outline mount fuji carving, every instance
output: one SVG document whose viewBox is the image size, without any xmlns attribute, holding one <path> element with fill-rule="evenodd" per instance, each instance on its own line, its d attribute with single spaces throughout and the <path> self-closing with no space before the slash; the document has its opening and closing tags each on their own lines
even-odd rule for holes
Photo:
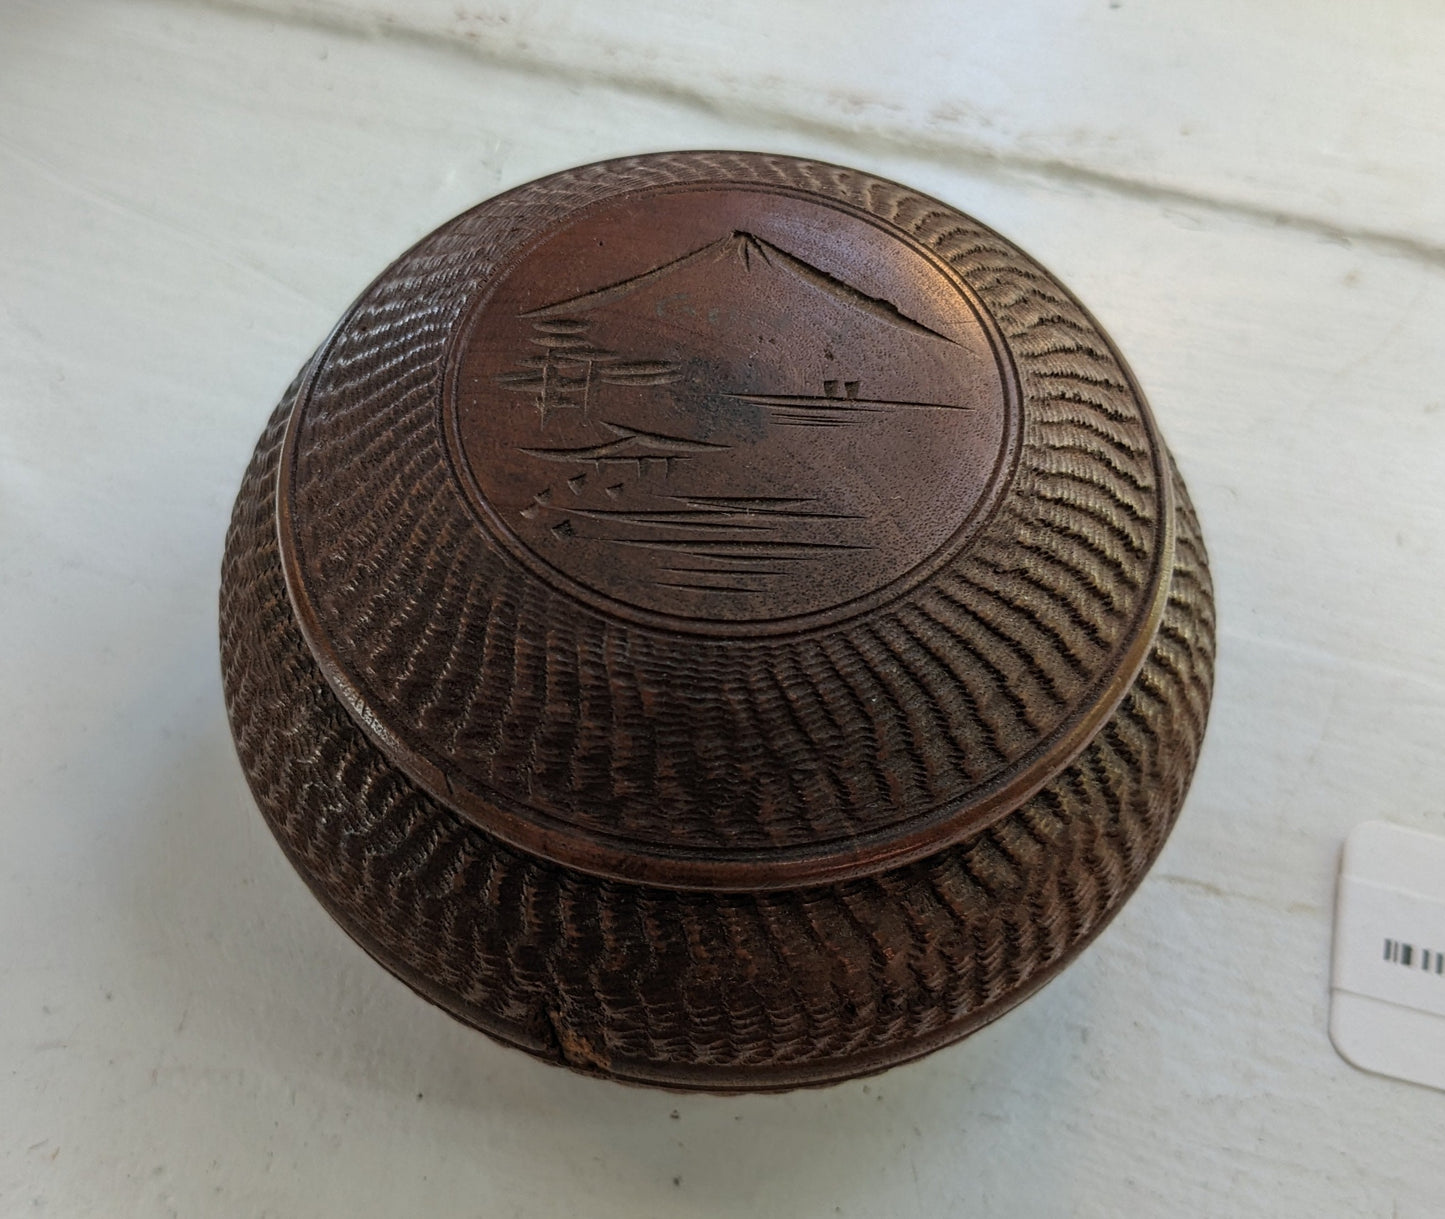
<svg viewBox="0 0 1445 1219">
<path fill-rule="evenodd" d="M 889 509 L 874 492 L 879 433 L 911 418 L 905 430 L 923 448 L 954 445 L 975 412 L 972 367 L 959 340 L 886 298 L 740 229 L 637 274 L 516 313 L 517 337 L 532 349 L 493 374 L 512 443 L 507 494 L 492 497 L 519 535 L 555 565 L 605 586 L 621 552 L 653 555 L 631 574 L 670 596 L 697 595 L 699 611 L 747 616 L 750 597 L 787 598 L 789 586 L 810 601 L 809 587 L 847 585 L 848 554 L 864 557 L 909 524 L 878 519 Z"/>
<path fill-rule="evenodd" d="M 708 277 L 711 296 L 725 297 L 734 291 L 744 300 L 759 293 L 795 295 L 800 289 L 820 294 L 844 309 L 855 310 L 916 337 L 953 344 L 949 337 L 905 315 L 891 302 L 869 294 L 752 234 L 738 230 L 680 258 L 620 282 L 522 314 L 534 326 L 534 341 L 544 353 L 522 359 L 523 369 L 497 378 L 506 387 L 534 395 L 543 422 L 553 410 L 587 410 L 594 385 L 648 386 L 672 384 L 682 377 L 682 365 L 669 360 L 628 360 L 588 339 L 590 324 L 583 315 L 623 304 L 630 313 L 649 303 L 658 316 L 663 302 L 682 298 L 675 285 L 700 271 Z M 741 401 L 776 409 L 779 422 L 816 426 L 845 425 L 851 416 L 898 408 L 971 409 L 959 403 L 860 397 L 860 381 L 829 377 L 821 382 L 822 394 L 728 394 Z"/>
</svg>

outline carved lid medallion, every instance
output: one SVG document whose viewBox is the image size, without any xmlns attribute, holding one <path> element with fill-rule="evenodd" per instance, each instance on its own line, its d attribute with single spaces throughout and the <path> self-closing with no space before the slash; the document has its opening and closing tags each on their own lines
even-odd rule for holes
<svg viewBox="0 0 1445 1219">
<path fill-rule="evenodd" d="M 998 235 L 940 203 L 865 174 L 802 161 L 736 154 L 672 154 L 570 170 L 496 198 L 436 230 L 368 288 L 312 362 L 288 427 L 279 487 L 279 540 L 296 615 L 328 679 L 359 723 L 414 780 L 487 831 L 530 852 L 591 873 L 670 887 L 768 890 L 872 873 L 941 848 L 1004 815 L 1066 765 L 1106 719 L 1138 671 L 1162 613 L 1174 528 L 1163 451 L 1143 400 L 1111 345 L 1069 293 Z"/>
<path fill-rule="evenodd" d="M 1017 440 L 1017 384 L 993 325 L 950 269 L 863 216 L 791 193 L 710 185 L 626 194 L 556 227 L 497 278 L 458 336 L 446 405 L 457 465 L 479 514 L 502 542 L 542 577 L 614 613 L 671 628 L 721 636 L 789 632 L 857 613 L 923 578 L 959 547 L 1002 483 Z"/>
</svg>

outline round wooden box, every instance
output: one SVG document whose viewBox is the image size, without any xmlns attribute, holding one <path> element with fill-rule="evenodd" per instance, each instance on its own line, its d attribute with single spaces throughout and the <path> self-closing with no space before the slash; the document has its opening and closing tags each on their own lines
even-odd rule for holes
<svg viewBox="0 0 1445 1219">
<path fill-rule="evenodd" d="M 367 951 L 428 999 L 496 1038 L 550 1061 L 631 1082 L 721 1091 L 777 1089 L 839 1080 L 914 1058 L 964 1036 L 1037 989 L 1103 928 L 1158 853 L 1183 799 L 1206 727 L 1214 620 L 1205 553 L 1187 496 L 1136 383 L 1098 324 L 1054 278 L 996 233 L 934 199 L 857 171 L 785 157 L 680 152 L 596 164 L 529 183 L 478 206 L 418 242 L 363 293 L 282 399 L 262 437 L 236 503 L 222 576 L 221 633 L 226 694 L 238 751 L 259 805 L 287 855 L 326 908 Z"/>
</svg>

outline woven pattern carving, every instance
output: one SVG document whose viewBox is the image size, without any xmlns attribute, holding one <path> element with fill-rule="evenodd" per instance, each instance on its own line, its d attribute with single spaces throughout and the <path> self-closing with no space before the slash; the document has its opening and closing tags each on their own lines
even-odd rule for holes
<svg viewBox="0 0 1445 1219">
<path fill-rule="evenodd" d="M 912 865 L 837 885 L 758 894 L 706 894 L 631 886 L 583 875 L 509 849 L 419 789 L 358 729 L 318 671 L 293 618 L 278 559 L 273 499 L 279 446 L 292 398 L 288 394 L 261 439 L 236 505 L 224 563 L 221 608 L 223 672 L 235 739 L 252 791 L 281 846 L 324 905 L 364 948 L 430 1000 L 502 1041 L 554 1062 L 638 1082 L 716 1090 L 779 1088 L 828 1082 L 908 1060 L 961 1037 L 1031 993 L 1083 947 L 1119 908 L 1161 848 L 1188 786 L 1205 726 L 1213 675 L 1213 604 L 1204 549 L 1184 487 L 1176 481 L 1177 543 L 1168 603 L 1145 666 L 1117 711 L 1085 751 L 1025 805 L 975 837 Z"/>
<path fill-rule="evenodd" d="M 451 222 L 414 248 L 365 294 L 325 352 L 303 408 L 291 489 L 299 570 L 320 628 L 361 700 L 457 791 L 530 820 L 618 844 L 681 853 L 691 859 L 807 857 L 944 824 L 1019 777 L 1097 702 L 1164 579 L 1167 461 L 1126 372 L 1085 311 L 1049 276 L 998 235 L 926 197 L 854 171 L 783 158 L 688 153 L 587 167 L 517 189 Z M 962 278 L 1004 335 L 1024 403 L 1016 465 L 1003 500 L 950 563 L 877 612 L 780 638 L 716 640 L 646 628 L 573 601 L 508 557 L 470 515 L 447 458 L 438 419 L 447 344 L 476 289 L 524 238 L 616 191 L 682 183 L 701 178 L 810 191 L 889 225 Z"/>
</svg>

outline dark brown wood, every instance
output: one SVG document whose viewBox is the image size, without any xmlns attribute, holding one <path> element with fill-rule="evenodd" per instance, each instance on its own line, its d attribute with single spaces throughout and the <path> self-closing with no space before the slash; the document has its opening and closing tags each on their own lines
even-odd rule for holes
<svg viewBox="0 0 1445 1219">
<path fill-rule="evenodd" d="M 1213 649 L 1212 601 L 1199 529 L 1141 393 L 1106 336 L 1064 288 L 1002 238 L 943 204 L 855 171 L 785 158 L 696 152 L 629 159 L 557 174 L 482 204 L 418 243 L 365 292 L 278 407 L 238 498 L 222 585 L 222 645 L 233 730 L 257 799 L 291 860 L 348 932 L 416 989 L 492 1035 L 556 1062 L 633 1081 L 726 1090 L 822 1083 L 908 1059 L 961 1036 L 1029 993 L 1100 930 L 1160 849 L 1190 779 L 1207 716 Z"/>
</svg>

